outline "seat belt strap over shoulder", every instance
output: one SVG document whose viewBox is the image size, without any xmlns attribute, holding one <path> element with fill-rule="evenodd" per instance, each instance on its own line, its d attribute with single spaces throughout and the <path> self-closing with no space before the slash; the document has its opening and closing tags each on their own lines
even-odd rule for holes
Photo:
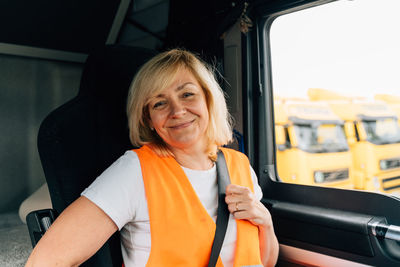
<svg viewBox="0 0 400 267">
<path fill-rule="evenodd" d="M 219 151 L 217 155 L 217 160 L 216 164 L 217 172 L 218 194 L 218 204 L 216 224 L 216 228 L 214 240 L 212 246 L 211 254 L 209 262 L 208 267 L 215 267 L 220 253 L 226 232 L 227 227 L 229 219 L 229 214 L 228 207 L 225 201 L 225 197 L 226 195 L 225 190 L 227 186 L 231 183 L 228 170 L 223 152 Z"/>
</svg>

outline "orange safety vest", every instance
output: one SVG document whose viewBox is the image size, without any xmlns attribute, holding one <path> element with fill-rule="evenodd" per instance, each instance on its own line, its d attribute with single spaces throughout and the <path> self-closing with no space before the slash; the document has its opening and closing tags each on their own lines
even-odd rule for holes
<svg viewBox="0 0 400 267">
<path fill-rule="evenodd" d="M 145 145 L 139 149 L 134 150 L 138 155 L 140 162 L 148 206 L 151 237 L 151 249 L 148 261 L 146 266 L 155 267 L 199 266 L 204 267 L 208 264 L 215 232 L 216 224 L 205 209 L 181 167 L 173 157 L 159 157 L 149 146 Z M 235 251 L 234 266 L 262 266 L 259 246 L 258 227 L 246 220 L 236 220 L 237 226 L 237 242 Z M 243 154 L 231 149 L 221 148 L 225 157 L 232 184 L 245 186 L 253 190 L 248 158 Z M 223 267 L 222 261 L 219 256 L 216 266 Z"/>
</svg>

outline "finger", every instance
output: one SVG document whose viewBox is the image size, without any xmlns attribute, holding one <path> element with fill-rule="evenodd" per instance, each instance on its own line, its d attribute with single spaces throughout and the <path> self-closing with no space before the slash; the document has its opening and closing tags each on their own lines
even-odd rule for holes
<svg viewBox="0 0 400 267">
<path fill-rule="evenodd" d="M 228 195 L 226 196 L 225 197 L 225 202 L 228 204 L 239 202 L 242 203 L 251 203 L 255 201 L 256 201 L 256 199 L 254 195 Z"/>
<path fill-rule="evenodd" d="M 233 215 L 234 219 L 243 220 L 251 220 L 252 218 L 252 216 L 249 216 L 248 212 L 244 210 L 240 211 L 238 211 L 233 213 Z"/>
<path fill-rule="evenodd" d="M 236 203 L 230 203 L 229 205 L 228 203 L 228 208 L 229 212 L 233 214 L 233 213 L 237 211 L 236 208 Z"/>
<path fill-rule="evenodd" d="M 225 200 L 227 204 L 233 203 L 236 202 L 250 202 L 255 200 L 255 196 L 253 192 L 251 192 L 247 187 L 245 190 L 241 190 L 240 193 L 227 194 L 225 197 Z"/>
<path fill-rule="evenodd" d="M 272 225 L 272 219 L 270 214 L 268 210 L 260 203 L 255 203 L 251 205 L 248 203 L 240 203 L 239 210 L 232 213 L 234 218 L 240 220 L 247 220 L 254 224 L 255 225 Z"/>
<path fill-rule="evenodd" d="M 226 187 L 226 193 L 227 195 L 234 194 L 242 194 L 247 192 L 251 190 L 250 189 L 246 187 L 238 185 L 231 184 Z"/>
<path fill-rule="evenodd" d="M 233 213 L 233 215 L 234 219 L 241 220 L 247 220 L 253 223 L 255 222 L 259 222 L 263 221 L 263 215 L 253 209 L 243 209 Z"/>
<path fill-rule="evenodd" d="M 249 188 L 242 186 L 230 184 L 226 188 L 226 194 L 227 196 L 234 195 L 241 195 L 250 197 L 254 194 L 253 193 Z"/>
<path fill-rule="evenodd" d="M 225 202 L 228 204 L 239 202 L 243 202 L 244 200 L 242 196 L 240 195 L 234 195 L 230 194 L 232 195 L 226 195 L 225 198 Z"/>
<path fill-rule="evenodd" d="M 238 202 L 235 202 L 228 204 L 228 209 L 232 214 L 236 212 L 241 211 L 245 209 L 247 205 L 243 203 Z"/>
</svg>

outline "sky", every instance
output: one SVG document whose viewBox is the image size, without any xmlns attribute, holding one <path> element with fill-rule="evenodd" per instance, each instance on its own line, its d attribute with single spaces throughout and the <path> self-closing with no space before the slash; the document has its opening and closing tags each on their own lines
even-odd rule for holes
<svg viewBox="0 0 400 267">
<path fill-rule="evenodd" d="M 362 96 L 372 99 L 375 94 L 389 94 L 400 96 L 400 0 L 341 0 L 336 2 L 278 17 L 272 24 L 270 33 L 272 61 L 272 71 L 274 94 L 281 96 L 306 97 L 308 88 L 322 88 L 335 91 L 348 96 Z"/>
</svg>

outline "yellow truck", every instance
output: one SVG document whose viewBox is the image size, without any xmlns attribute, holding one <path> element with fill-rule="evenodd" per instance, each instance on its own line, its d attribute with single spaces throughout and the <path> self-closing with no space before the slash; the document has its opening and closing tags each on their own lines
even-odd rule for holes
<svg viewBox="0 0 400 267">
<path fill-rule="evenodd" d="M 327 90 L 321 89 L 309 89 L 308 94 L 310 100 L 315 101 L 321 101 L 328 104 L 331 108 L 341 119 L 345 121 L 345 130 L 348 143 L 352 153 L 353 165 L 352 174 L 354 178 L 356 188 L 358 189 L 388 193 L 395 195 L 400 195 L 400 131 L 397 117 L 393 110 L 384 102 L 342 96 Z"/>
<path fill-rule="evenodd" d="M 398 122 L 400 126 L 400 96 L 391 95 L 387 94 L 376 94 L 374 98 L 376 99 L 374 100 L 378 100 L 386 102 L 391 109 L 395 112 L 398 118 Z"/>
<path fill-rule="evenodd" d="M 345 136 L 343 128 L 343 121 L 331 111 L 327 105 L 306 101 L 277 98 L 274 100 L 275 128 L 275 133 L 277 149 L 276 157 L 278 174 L 282 181 L 292 183 L 342 188 L 349 189 L 354 188 L 354 183 L 350 177 L 351 155 Z"/>
</svg>

